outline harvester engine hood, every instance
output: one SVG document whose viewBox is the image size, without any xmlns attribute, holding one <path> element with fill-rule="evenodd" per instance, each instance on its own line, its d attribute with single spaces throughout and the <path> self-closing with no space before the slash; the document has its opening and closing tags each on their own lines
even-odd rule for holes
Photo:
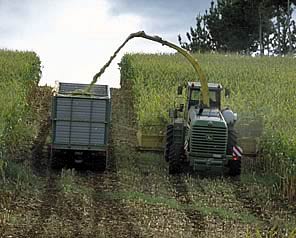
<svg viewBox="0 0 296 238">
<path fill-rule="evenodd" d="M 219 109 L 213 108 L 205 108 L 201 110 L 197 107 L 191 107 L 189 111 L 188 130 L 189 128 L 188 141 L 188 152 L 191 164 L 194 170 L 205 171 L 209 170 L 213 170 L 222 171 L 226 154 L 227 140 L 227 124 L 224 119 Z"/>
<path fill-rule="evenodd" d="M 190 121 L 200 120 L 209 121 L 224 122 L 223 118 L 219 110 L 220 109 L 215 108 L 213 109 L 207 108 L 191 107 L 189 111 L 189 115 Z"/>
</svg>

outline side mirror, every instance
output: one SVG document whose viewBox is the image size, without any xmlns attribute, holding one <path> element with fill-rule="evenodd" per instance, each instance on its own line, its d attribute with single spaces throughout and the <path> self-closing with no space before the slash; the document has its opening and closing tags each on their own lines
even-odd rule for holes
<svg viewBox="0 0 296 238">
<path fill-rule="evenodd" d="M 177 117 L 177 110 L 173 108 L 170 108 L 169 111 L 169 117 L 172 118 L 172 119 Z"/>
<path fill-rule="evenodd" d="M 183 91 L 183 86 L 179 85 L 181 86 L 178 86 L 178 90 L 177 91 L 178 95 L 182 95 Z"/>
<path fill-rule="evenodd" d="M 180 104 L 179 108 L 179 112 L 183 112 L 184 108 L 184 104 Z"/>
<path fill-rule="evenodd" d="M 230 97 L 230 91 L 227 87 L 225 90 L 225 97 L 228 98 Z"/>
<path fill-rule="evenodd" d="M 234 115 L 234 121 L 235 123 L 238 119 L 238 114 L 236 113 L 232 114 Z"/>
</svg>

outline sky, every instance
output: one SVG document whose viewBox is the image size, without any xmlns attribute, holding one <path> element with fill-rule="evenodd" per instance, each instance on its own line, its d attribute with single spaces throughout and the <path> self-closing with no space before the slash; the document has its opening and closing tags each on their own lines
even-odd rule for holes
<svg viewBox="0 0 296 238">
<path fill-rule="evenodd" d="M 53 85 L 55 81 L 70 82 L 90 83 L 94 74 L 105 64 L 116 49 L 126 38 L 131 33 L 142 30 L 151 35 L 157 35 L 178 45 L 177 37 L 179 33 L 184 36 L 190 27 L 196 24 L 196 15 L 204 13 L 205 9 L 209 9 L 211 0 L 108 0 L 0 0 L 0 48 L 35 51 L 39 56 L 42 62 L 42 77 L 40 82 L 41 86 L 45 84 Z M 170 53 L 174 51 L 162 45 L 142 39 L 132 39 L 102 76 L 98 83 L 103 84 L 108 84 L 113 87 L 119 87 L 120 76 L 118 65 L 123 54 L 127 52 L 162 53 Z"/>
<path fill-rule="evenodd" d="M 94 75 L 107 61 L 120 44 L 124 41 L 130 33 L 143 30 L 148 34 L 161 36 L 165 39 L 177 44 L 177 34 L 185 35 L 190 26 L 194 25 L 196 16 L 210 6 L 211 0 L 189 0 L 185 1 L 175 0 L 136 0 L 36 0 L 0 0 L 0 48 L 35 51 L 39 56 L 42 62 L 42 74 L 41 85 L 47 84 L 53 85 L 55 81 L 89 83 Z M 129 42 L 127 46 L 106 71 L 106 72 L 97 83 L 108 84 L 113 87 L 119 87 L 119 75 L 118 63 L 125 52 L 136 52 L 155 53 L 166 52 L 170 53 L 174 51 L 162 45 L 142 39 L 135 39 Z"/>
</svg>

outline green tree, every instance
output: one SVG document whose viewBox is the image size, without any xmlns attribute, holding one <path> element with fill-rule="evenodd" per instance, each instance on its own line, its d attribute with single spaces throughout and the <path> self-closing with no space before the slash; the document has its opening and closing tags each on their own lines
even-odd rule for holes
<svg viewBox="0 0 296 238">
<path fill-rule="evenodd" d="M 255 39 L 258 39 L 258 25 L 255 19 L 258 19 L 258 12 L 255 7 L 252 6 L 250 1 L 246 6 L 246 1 L 237 1 L 221 0 L 215 4 L 213 0 L 209 9 L 205 14 L 196 18 L 197 22 L 195 29 L 191 28 L 190 32 L 187 33 L 187 37 L 190 43 L 184 43 L 179 35 L 179 41 L 182 47 L 184 47 L 193 52 L 198 51 L 214 50 L 228 52 L 248 52 L 256 48 Z"/>
<path fill-rule="evenodd" d="M 207 21 L 206 17 L 207 15 L 207 11 L 204 17 L 200 15 L 196 17 L 196 28 L 190 27 L 190 32 L 187 32 L 186 35 L 189 42 L 190 43 L 184 42 L 183 42 L 181 37 L 182 36 L 178 35 L 178 40 L 182 48 L 186 49 L 191 52 L 205 52 L 209 51 L 213 49 L 212 39 L 207 28 Z"/>
<path fill-rule="evenodd" d="M 180 34 L 178 37 L 179 42 L 182 47 L 192 52 L 214 51 L 247 53 L 254 52 L 260 49 L 262 55 L 265 52 L 283 54 L 294 49 L 295 39 L 293 32 L 295 32 L 295 22 L 290 19 L 293 11 L 292 4 L 296 4 L 296 0 L 217 0 L 217 2 L 212 1 L 210 7 L 203 16 L 199 15 L 196 19 L 196 28 L 191 27 L 189 32 L 186 34 L 188 42 L 182 40 Z"/>
<path fill-rule="evenodd" d="M 275 12 L 274 30 L 273 35 L 274 33 L 274 38 L 272 44 L 273 50 L 274 48 L 274 53 L 282 55 L 295 52 L 296 48 L 295 30 L 295 21 L 291 19 L 294 7 L 294 6 L 290 4 L 296 4 L 296 0 L 289 0 L 290 5 L 289 6 L 285 0 L 285 4 L 282 4 L 282 0 L 281 3 L 276 7 Z"/>
<path fill-rule="evenodd" d="M 259 16 L 257 15 L 259 14 L 255 5 L 250 1 L 237 1 L 221 0 L 216 5 L 213 3 L 211 4 L 210 13 L 207 17 L 208 27 L 210 34 L 212 37 L 217 50 L 219 51 L 232 52 L 248 52 L 252 51 L 258 47 L 256 40 L 258 37 L 258 27 L 257 20 Z"/>
</svg>

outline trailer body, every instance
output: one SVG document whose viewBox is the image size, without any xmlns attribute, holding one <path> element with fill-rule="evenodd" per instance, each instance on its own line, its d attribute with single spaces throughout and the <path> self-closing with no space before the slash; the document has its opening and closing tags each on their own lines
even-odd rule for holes
<svg viewBox="0 0 296 238">
<path fill-rule="evenodd" d="M 108 85 L 95 85 L 92 89 L 89 95 L 79 94 L 77 90 L 82 90 L 88 85 L 84 84 L 64 83 L 59 83 L 55 93 L 52 98 L 52 136 L 51 157 L 52 167 L 60 167 L 66 164 L 75 162 L 78 163 L 90 164 L 96 168 L 104 169 L 108 160 L 109 132 L 111 117 L 111 99 Z"/>
</svg>

